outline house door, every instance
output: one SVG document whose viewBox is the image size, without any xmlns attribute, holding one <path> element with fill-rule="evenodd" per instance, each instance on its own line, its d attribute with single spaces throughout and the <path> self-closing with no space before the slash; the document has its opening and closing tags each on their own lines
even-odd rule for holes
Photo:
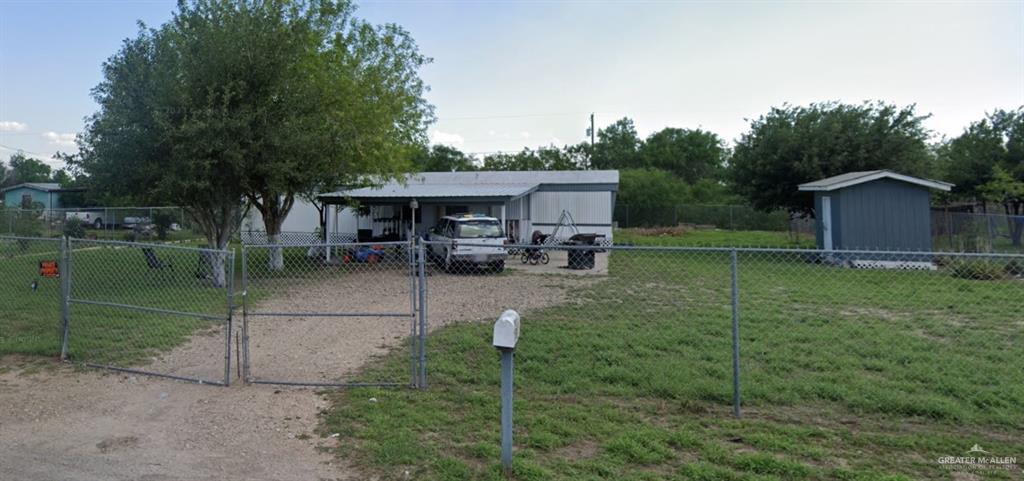
<svg viewBox="0 0 1024 481">
<path fill-rule="evenodd" d="M 831 204 L 831 199 L 828 195 L 821 198 L 821 217 L 823 241 L 823 246 L 825 250 L 833 250 Z"/>
</svg>

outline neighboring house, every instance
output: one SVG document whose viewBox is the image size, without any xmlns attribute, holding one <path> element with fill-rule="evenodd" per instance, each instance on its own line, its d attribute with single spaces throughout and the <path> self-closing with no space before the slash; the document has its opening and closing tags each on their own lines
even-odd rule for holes
<svg viewBox="0 0 1024 481">
<path fill-rule="evenodd" d="M 886 250 L 927 252 L 932 250 L 930 189 L 949 191 L 954 184 L 909 176 L 885 170 L 853 172 L 798 185 L 799 191 L 814 192 L 817 248 L 828 250 Z"/>
<path fill-rule="evenodd" d="M 80 192 L 84 190 L 79 188 L 68 189 L 62 188 L 58 183 L 24 183 L 1 189 L 0 191 L 3 195 L 4 208 L 21 208 L 26 205 L 41 204 L 45 210 L 65 208 L 61 198 L 61 193 L 72 192 Z"/>
<path fill-rule="evenodd" d="M 570 215 L 581 232 L 605 235 L 605 242 L 612 241 L 612 218 L 619 180 L 618 170 L 599 171 L 500 171 L 428 172 L 409 175 L 401 182 L 393 181 L 379 187 L 364 188 L 323 194 L 319 197 L 329 208 L 328 227 L 333 239 L 344 240 L 392 235 L 404 239 L 411 227 L 417 235 L 424 235 L 442 216 L 464 213 L 478 213 L 501 219 L 507 233 L 519 242 L 529 243 L 533 230 L 548 234 L 554 230 L 564 210 Z M 283 231 L 313 232 L 318 226 L 315 206 L 298 200 L 283 224 Z M 262 232 L 263 226 L 258 212 L 251 211 L 243 228 Z M 355 201 L 364 208 L 363 216 L 342 205 Z M 568 237 L 570 233 L 563 229 L 557 237 Z"/>
</svg>

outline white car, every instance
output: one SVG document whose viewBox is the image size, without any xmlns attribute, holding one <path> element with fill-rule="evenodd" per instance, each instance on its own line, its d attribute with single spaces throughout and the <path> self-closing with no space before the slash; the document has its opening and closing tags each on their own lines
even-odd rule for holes
<svg viewBox="0 0 1024 481">
<path fill-rule="evenodd" d="M 430 244 L 430 255 L 448 271 L 457 265 L 466 265 L 489 268 L 500 273 L 504 268 L 507 255 L 505 244 L 506 238 L 499 219 L 478 214 L 465 214 L 461 215 L 443 217 L 434 228 L 429 230 L 429 240 L 437 243 Z"/>
</svg>

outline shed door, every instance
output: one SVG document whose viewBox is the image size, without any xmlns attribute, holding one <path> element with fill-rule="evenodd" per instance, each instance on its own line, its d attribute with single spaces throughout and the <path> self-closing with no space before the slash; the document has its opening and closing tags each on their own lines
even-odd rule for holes
<svg viewBox="0 0 1024 481">
<path fill-rule="evenodd" d="M 821 217 L 823 241 L 823 246 L 825 250 L 833 250 L 832 226 L 831 205 L 831 199 L 828 195 L 821 198 L 821 204 L 822 208 Z"/>
</svg>

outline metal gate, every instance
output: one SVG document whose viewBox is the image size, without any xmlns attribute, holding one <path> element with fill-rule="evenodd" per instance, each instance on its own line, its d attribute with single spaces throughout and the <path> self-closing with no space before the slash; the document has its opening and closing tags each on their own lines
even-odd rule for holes
<svg viewBox="0 0 1024 481">
<path fill-rule="evenodd" d="M 422 266 L 416 251 L 421 247 L 412 242 L 377 242 L 373 243 L 244 245 L 241 252 L 243 313 L 242 350 L 243 376 L 250 383 L 335 387 L 358 386 L 421 386 L 423 300 Z M 393 362 L 371 368 L 362 367 L 366 358 L 382 356 L 396 349 L 407 350 L 407 362 Z"/>
<path fill-rule="evenodd" d="M 68 238 L 62 243 L 60 265 L 62 301 L 62 358 L 88 366 L 209 384 L 229 385 L 231 380 L 231 347 L 234 264 L 234 252 L 164 245 Z"/>
</svg>

